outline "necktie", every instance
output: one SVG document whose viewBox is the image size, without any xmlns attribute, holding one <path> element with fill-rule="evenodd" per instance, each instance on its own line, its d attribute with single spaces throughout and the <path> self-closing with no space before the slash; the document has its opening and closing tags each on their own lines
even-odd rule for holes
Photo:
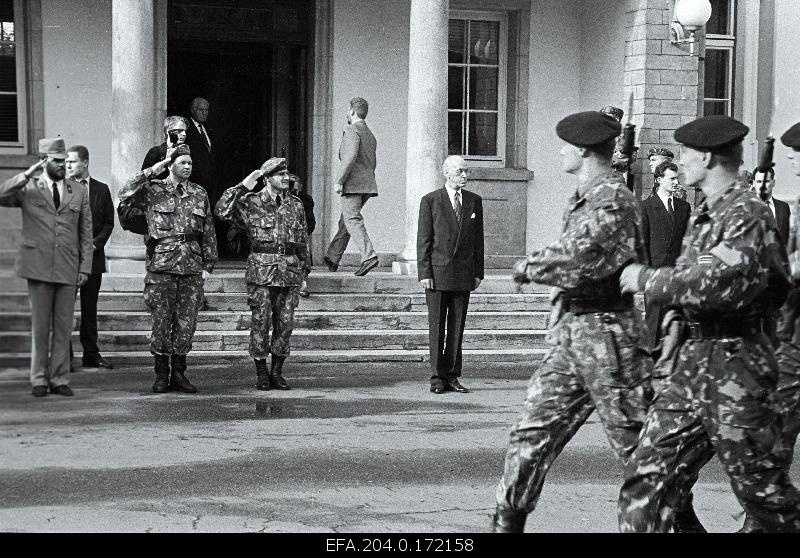
<svg viewBox="0 0 800 558">
<path fill-rule="evenodd" d="M 672 198 L 670 198 L 672 197 L 668 198 L 668 211 L 671 216 L 674 212 Z"/>
<path fill-rule="evenodd" d="M 176 187 L 176 192 L 179 197 L 183 197 L 183 188 L 181 183 L 179 183 Z"/>
<path fill-rule="evenodd" d="M 456 191 L 454 196 L 455 202 L 454 210 L 458 221 L 460 224 L 462 217 L 462 209 L 460 191 Z"/>
<path fill-rule="evenodd" d="M 200 124 L 200 130 L 203 137 L 209 150 L 210 150 L 211 144 L 210 145 L 210 140 L 206 132 L 205 128 L 203 124 Z"/>
<path fill-rule="evenodd" d="M 277 207 L 280 207 L 282 202 L 280 193 L 279 195 L 278 193 L 276 196 L 276 203 Z"/>
<path fill-rule="evenodd" d="M 56 209 L 58 209 L 60 205 L 60 194 L 59 192 L 57 183 L 54 182 L 52 185 L 53 189 L 53 198 L 54 204 Z"/>
</svg>

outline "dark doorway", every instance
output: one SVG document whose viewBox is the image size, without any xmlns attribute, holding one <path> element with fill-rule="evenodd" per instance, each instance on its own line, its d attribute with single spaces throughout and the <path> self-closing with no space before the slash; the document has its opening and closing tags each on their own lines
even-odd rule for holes
<svg viewBox="0 0 800 558">
<path fill-rule="evenodd" d="M 290 170 L 305 182 L 308 177 L 307 128 L 310 43 L 313 38 L 313 4 L 308 1 L 255 1 L 171 0 L 169 4 L 167 113 L 189 116 L 192 98 L 203 97 L 210 102 L 210 110 L 207 125 L 212 143 L 214 170 L 209 184 L 201 184 L 208 192 L 210 200 L 214 205 L 226 188 L 231 188 L 271 156 L 286 156 Z M 227 228 L 222 223 L 216 223 L 221 256 L 230 258 L 246 255 L 236 251 L 237 243 L 228 243 Z"/>
</svg>

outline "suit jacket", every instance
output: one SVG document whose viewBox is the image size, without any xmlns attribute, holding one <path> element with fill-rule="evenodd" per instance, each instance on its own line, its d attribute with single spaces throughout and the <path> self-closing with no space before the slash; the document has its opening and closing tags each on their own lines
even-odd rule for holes
<svg viewBox="0 0 800 558">
<path fill-rule="evenodd" d="M 76 285 L 79 273 L 91 274 L 92 269 L 92 218 L 88 194 L 84 185 L 65 178 L 64 194 L 58 210 L 56 210 L 51 192 L 42 176 L 26 180 L 24 173 L 20 173 L 0 184 L 0 206 L 18 207 L 22 209 L 23 223 L 21 244 L 16 263 L 16 271 L 20 277 L 45 282 Z"/>
<path fill-rule="evenodd" d="M 691 211 L 691 207 L 688 202 L 673 197 L 674 217 L 670 218 L 669 213 L 658 195 L 653 194 L 643 202 L 642 221 L 642 229 L 647 265 L 655 268 L 674 265 L 681 251 L 682 242 L 687 226 Z"/>
<path fill-rule="evenodd" d="M 341 163 L 341 169 L 337 183 L 342 185 L 342 194 L 367 194 L 371 196 L 378 196 L 377 185 L 375 178 L 377 140 L 367 125 L 365 121 L 359 121 L 347 126 L 344 130 L 339 150 L 339 159 Z"/>
<path fill-rule="evenodd" d="M 790 208 L 787 202 L 773 198 L 775 209 L 775 217 L 777 224 L 778 235 L 781 245 L 785 248 L 787 247 L 790 233 Z"/>
<path fill-rule="evenodd" d="M 109 188 L 105 183 L 90 177 L 89 190 L 90 207 L 92 216 L 93 242 L 95 249 L 93 253 L 92 274 L 107 272 L 104 248 L 109 239 L 114 226 L 114 208 Z"/>
<path fill-rule="evenodd" d="M 164 160 L 166 158 L 167 148 L 166 141 L 160 145 L 152 147 L 147 153 L 142 165 L 141 170 L 144 170 L 151 167 L 157 163 Z M 159 174 L 153 176 L 153 178 L 163 180 L 169 176 L 169 170 L 167 168 Z"/>
<path fill-rule="evenodd" d="M 417 239 L 418 280 L 433 278 L 434 290 L 447 291 L 470 291 L 474 289 L 474 278 L 484 278 L 484 241 L 482 199 L 476 194 L 462 189 L 462 220 L 459 225 L 445 186 L 424 196 L 420 203 Z"/>
<path fill-rule="evenodd" d="M 216 192 L 215 186 L 214 169 L 214 158 L 213 147 L 210 147 L 198 130 L 191 118 L 188 118 L 189 124 L 187 129 L 186 144 L 190 147 L 191 151 L 193 167 L 192 173 L 189 180 L 201 186 L 209 192 Z M 212 135 L 208 128 L 204 125 L 206 133 L 213 143 Z"/>
</svg>

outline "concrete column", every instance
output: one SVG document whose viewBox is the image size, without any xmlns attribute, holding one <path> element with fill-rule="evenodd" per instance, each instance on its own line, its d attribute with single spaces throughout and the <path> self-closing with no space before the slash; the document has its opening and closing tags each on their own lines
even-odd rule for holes
<svg viewBox="0 0 800 558">
<path fill-rule="evenodd" d="M 416 245 L 419 203 L 422 196 L 444 184 L 440 166 L 446 156 L 447 144 L 447 60 L 449 0 L 412 0 L 410 11 L 410 31 L 406 194 L 405 246 L 393 268 L 395 273 L 416 275 Z"/>
<path fill-rule="evenodd" d="M 140 167 L 146 151 L 159 141 L 154 136 L 154 119 L 156 111 L 154 17 L 154 0 L 112 0 L 112 160 L 111 164 L 112 184 L 111 188 L 116 207 L 118 190 Z M 128 273 L 144 269 L 145 250 L 142 236 L 124 231 L 117 222 L 106 251 L 110 273 Z"/>
</svg>

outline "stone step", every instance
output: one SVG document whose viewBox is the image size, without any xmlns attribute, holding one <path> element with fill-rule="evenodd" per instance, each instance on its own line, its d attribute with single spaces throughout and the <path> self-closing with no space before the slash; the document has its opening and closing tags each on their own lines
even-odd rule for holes
<svg viewBox="0 0 800 558">
<path fill-rule="evenodd" d="M 427 312 L 320 312 L 299 310 L 295 314 L 295 328 L 321 330 L 401 330 L 426 329 L 428 325 Z M 472 312 L 467 315 L 466 329 L 506 330 L 517 329 L 542 329 L 546 327 L 548 312 Z M 222 331 L 249 330 L 251 321 L 251 315 L 249 311 L 200 311 L 197 330 L 202 331 Z M 149 331 L 152 323 L 149 312 L 107 312 L 98 312 L 98 331 Z M 31 328 L 30 312 L 0 312 L 0 329 L 7 331 L 29 332 Z M 79 313 L 75 313 L 75 329 L 79 327 Z"/>
<path fill-rule="evenodd" d="M 287 364 L 298 363 L 348 363 L 371 362 L 429 362 L 428 348 L 408 350 L 293 350 Z M 467 371 L 477 363 L 489 364 L 494 363 L 522 362 L 535 364 L 542 360 L 548 349 L 543 348 L 518 348 L 514 349 L 464 349 L 464 367 Z M 193 350 L 187 360 L 189 366 L 243 364 L 243 374 L 252 373 L 252 361 L 246 350 L 224 351 L 226 352 Z M 116 367 L 133 365 L 147 367 L 153 367 L 153 356 L 147 351 L 131 351 L 125 352 L 103 351 L 103 355 L 111 361 Z M 30 353 L 7 353 L 0 355 L 0 368 L 12 367 L 27 368 L 30 364 Z M 80 367 L 82 353 L 77 352 L 75 362 Z"/>
<path fill-rule="evenodd" d="M 427 311 L 424 293 L 419 292 L 414 294 L 381 294 L 373 293 L 313 294 L 307 298 L 301 298 L 298 307 L 299 311 L 325 311 L 374 312 L 387 311 L 396 312 Z M 532 312 L 549 311 L 550 305 L 548 295 L 543 293 L 501 294 L 488 294 L 477 292 L 470 297 L 469 312 L 495 311 L 502 312 L 525 311 Z M 101 292 L 98 301 L 98 311 L 147 311 L 141 293 L 123 293 Z M 206 293 L 207 310 L 226 311 L 243 311 L 248 309 L 245 293 Z M 29 310 L 28 296 L 26 292 L 14 292 L 0 295 L 0 312 L 21 312 Z"/>
<path fill-rule="evenodd" d="M 292 347 L 301 350 L 411 350 L 428 348 L 428 330 L 356 330 L 324 331 L 296 329 L 291 338 Z M 524 330 L 466 330 L 464 334 L 463 347 L 467 349 L 517 349 L 543 347 L 546 330 L 540 329 Z M 249 345 L 249 331 L 197 331 L 193 340 L 193 348 L 200 351 L 214 351 L 247 350 Z M 147 351 L 149 347 L 149 331 L 105 331 L 98 334 L 98 344 L 105 351 Z M 27 332 L 0 332 L 0 353 L 30 352 L 31 348 L 31 335 Z M 79 345 L 79 334 L 74 332 L 72 338 L 74 347 Z"/>
<path fill-rule="evenodd" d="M 424 292 L 415 277 L 396 275 L 389 272 L 372 273 L 364 277 L 356 277 L 351 274 L 314 271 L 308 278 L 308 288 L 313 293 L 379 293 L 383 294 L 404 293 L 412 294 Z M 223 270 L 209 276 L 204 285 L 205 293 L 246 293 L 246 285 L 243 272 L 235 270 Z M 140 274 L 104 274 L 101 291 L 112 292 L 141 293 L 144 285 L 144 276 Z M 508 273 L 487 275 L 476 293 L 482 294 L 501 293 L 510 294 L 515 292 Z M 14 274 L 12 270 L 6 270 L 0 274 L 0 292 L 27 292 L 27 281 Z M 547 292 L 541 288 L 536 289 L 526 288 L 526 292 Z"/>
</svg>

